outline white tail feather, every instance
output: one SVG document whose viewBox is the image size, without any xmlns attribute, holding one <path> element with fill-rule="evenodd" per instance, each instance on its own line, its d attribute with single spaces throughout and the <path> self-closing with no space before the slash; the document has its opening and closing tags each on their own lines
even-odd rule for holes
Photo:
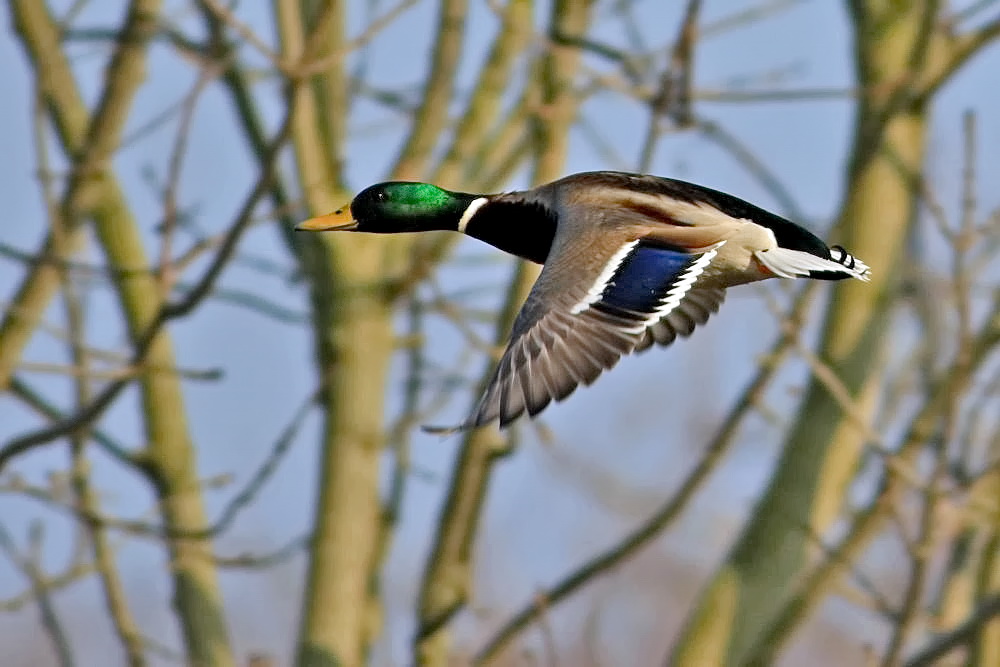
<svg viewBox="0 0 1000 667">
<path fill-rule="evenodd" d="M 822 258 L 807 252 L 778 247 L 767 250 L 755 252 L 755 257 L 766 267 L 777 276 L 787 278 L 808 277 L 811 271 L 820 271 L 842 273 L 866 282 L 869 280 L 870 268 L 864 263 L 839 249 L 833 251 L 837 261 Z"/>
</svg>

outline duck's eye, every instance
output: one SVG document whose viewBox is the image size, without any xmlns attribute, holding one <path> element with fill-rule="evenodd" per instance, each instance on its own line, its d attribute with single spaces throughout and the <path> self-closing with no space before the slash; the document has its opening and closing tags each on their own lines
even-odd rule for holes
<svg viewBox="0 0 1000 667">
<path fill-rule="evenodd" d="M 386 196 L 384 192 L 381 192 L 377 193 L 377 199 L 382 200 L 383 200 L 387 197 Z"/>
</svg>

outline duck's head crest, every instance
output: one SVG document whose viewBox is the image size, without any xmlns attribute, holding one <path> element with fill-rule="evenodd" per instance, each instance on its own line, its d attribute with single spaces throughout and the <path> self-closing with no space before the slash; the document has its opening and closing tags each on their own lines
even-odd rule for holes
<svg viewBox="0 0 1000 667">
<path fill-rule="evenodd" d="M 415 182 L 391 181 L 370 186 L 357 195 L 352 202 L 329 214 L 310 219 L 297 226 L 298 230 L 317 231 L 356 231 L 376 233 L 393 233 L 438 230 L 456 230 L 465 211 L 476 196 L 446 190 L 431 184 Z"/>
</svg>

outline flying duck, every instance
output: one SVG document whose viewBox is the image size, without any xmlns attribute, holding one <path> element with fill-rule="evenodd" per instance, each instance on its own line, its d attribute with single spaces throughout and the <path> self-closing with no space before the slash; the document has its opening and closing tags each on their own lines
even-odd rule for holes
<svg viewBox="0 0 1000 667">
<path fill-rule="evenodd" d="M 529 190 L 488 195 L 452 192 L 427 183 L 385 182 L 364 189 L 347 207 L 300 223 L 297 230 L 390 233 L 449 230 L 473 236 L 499 249 L 545 266 L 515 320 L 509 343 L 481 400 L 464 423 L 450 429 L 427 429 L 443 432 L 473 428 L 498 420 L 502 429 L 525 412 L 534 417 L 553 400 L 564 400 L 580 384 L 588 385 L 625 355 L 688 336 L 720 308 L 727 287 L 772 278 L 869 279 L 869 267 L 841 247 L 828 245 L 804 228 L 734 196 L 688 182 L 647 175 L 604 171 L 575 174 Z"/>
</svg>

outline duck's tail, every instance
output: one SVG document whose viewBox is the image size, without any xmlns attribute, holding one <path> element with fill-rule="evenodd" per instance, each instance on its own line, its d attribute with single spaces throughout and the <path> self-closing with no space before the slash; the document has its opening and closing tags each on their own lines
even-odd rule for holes
<svg viewBox="0 0 1000 667">
<path fill-rule="evenodd" d="M 779 247 L 756 252 L 755 256 L 766 268 L 779 277 L 788 278 L 805 277 L 826 280 L 839 280 L 849 278 L 855 278 L 866 282 L 870 280 L 870 267 L 840 246 L 832 246 L 829 250 L 829 258 L 824 258 L 808 252 Z"/>
</svg>

